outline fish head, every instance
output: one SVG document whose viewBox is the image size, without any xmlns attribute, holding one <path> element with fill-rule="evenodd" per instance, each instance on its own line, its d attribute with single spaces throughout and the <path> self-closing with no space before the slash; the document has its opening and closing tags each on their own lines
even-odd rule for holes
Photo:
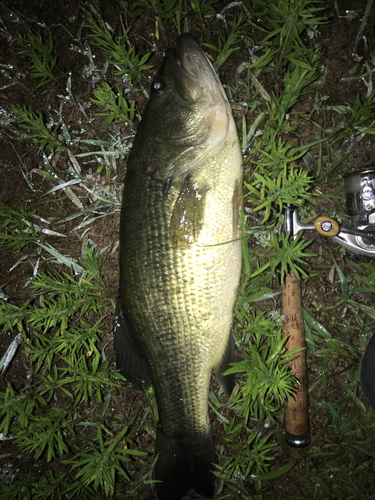
<svg viewBox="0 0 375 500">
<path fill-rule="evenodd" d="M 137 135 L 140 139 L 139 152 L 148 163 L 152 157 L 152 168 L 148 167 L 152 176 L 164 180 L 183 176 L 216 151 L 225 140 L 230 140 L 228 134 L 233 120 L 230 107 L 223 88 L 209 59 L 192 36 L 188 34 L 179 35 L 177 51 L 168 48 L 161 68 L 151 85 L 150 98 L 140 125 L 141 131 Z"/>
</svg>

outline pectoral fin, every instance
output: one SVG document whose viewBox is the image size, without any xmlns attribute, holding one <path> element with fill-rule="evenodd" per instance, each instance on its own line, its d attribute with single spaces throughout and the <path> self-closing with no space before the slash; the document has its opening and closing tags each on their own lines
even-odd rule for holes
<svg viewBox="0 0 375 500">
<path fill-rule="evenodd" d="M 205 204 L 206 192 L 207 188 L 199 185 L 193 181 L 192 177 L 188 175 L 185 180 L 175 204 L 172 214 L 169 227 L 169 240 L 171 245 L 176 246 L 185 247 L 194 243 L 197 239 L 203 227 L 204 222 Z"/>
</svg>

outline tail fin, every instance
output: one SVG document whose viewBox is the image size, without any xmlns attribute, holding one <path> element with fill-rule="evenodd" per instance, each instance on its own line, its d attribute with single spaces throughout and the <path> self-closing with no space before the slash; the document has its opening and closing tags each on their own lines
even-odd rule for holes
<svg viewBox="0 0 375 500">
<path fill-rule="evenodd" d="M 211 472 L 214 468 L 214 463 L 218 462 L 217 456 L 214 445 L 209 436 L 205 436 L 199 437 L 195 440 L 178 440 L 167 436 L 158 428 L 156 439 L 156 452 L 159 456 L 155 466 L 155 479 L 162 482 L 156 483 L 156 487 L 159 500 L 181 500 L 192 488 L 198 493 L 208 498 L 212 498 L 214 493 L 215 475 Z"/>
</svg>

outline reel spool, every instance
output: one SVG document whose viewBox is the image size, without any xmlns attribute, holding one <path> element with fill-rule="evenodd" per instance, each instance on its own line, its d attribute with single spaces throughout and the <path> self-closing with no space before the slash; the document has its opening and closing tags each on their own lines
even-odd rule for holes
<svg viewBox="0 0 375 500">
<path fill-rule="evenodd" d="M 357 245 L 359 251 L 355 253 L 364 253 L 359 250 L 366 250 L 375 255 L 375 166 L 367 166 L 355 171 L 347 174 L 344 178 L 346 197 L 347 212 L 351 219 L 352 228 L 368 234 L 356 234 L 353 242 Z"/>
</svg>

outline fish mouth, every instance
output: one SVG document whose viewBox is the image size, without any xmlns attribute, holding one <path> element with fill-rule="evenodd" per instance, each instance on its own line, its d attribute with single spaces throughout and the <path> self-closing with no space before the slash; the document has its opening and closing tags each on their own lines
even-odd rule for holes
<svg viewBox="0 0 375 500">
<path fill-rule="evenodd" d="M 195 85 L 201 89 L 202 95 L 204 94 L 207 99 L 207 111 L 211 118 L 211 124 L 209 134 L 211 135 L 210 146 L 206 151 L 213 150 L 224 140 L 227 135 L 229 127 L 231 112 L 231 108 L 224 90 L 217 74 L 211 62 L 192 35 L 186 33 L 179 35 L 176 62 Z"/>
<path fill-rule="evenodd" d="M 192 35 L 185 33 L 179 36 L 176 63 L 180 65 L 189 75 L 192 79 L 202 87 L 207 89 L 210 93 L 217 93 L 218 89 L 225 103 L 227 99 L 217 74 L 211 62 Z"/>
<path fill-rule="evenodd" d="M 178 41 L 178 47 L 177 49 L 179 58 L 184 69 L 190 73 L 193 77 L 199 78 L 208 72 L 210 73 L 210 78 L 212 75 L 216 81 L 216 73 L 211 63 L 205 53 L 191 34 L 185 33 L 179 36 Z"/>
<path fill-rule="evenodd" d="M 197 81 L 201 79 L 201 75 L 202 67 L 210 66 L 210 63 L 207 57 L 193 37 L 189 34 L 186 33 L 179 36 L 177 50 L 169 48 L 166 52 L 166 59 L 169 63 L 165 64 L 182 76 L 190 77 Z"/>
<path fill-rule="evenodd" d="M 178 55 L 178 62 L 193 78 L 199 79 L 202 67 L 202 62 L 204 66 L 208 61 L 206 56 L 193 37 L 186 33 L 181 35 L 178 40 L 178 47 L 177 51 Z"/>
<path fill-rule="evenodd" d="M 175 89 L 184 100 L 195 102 L 200 98 L 203 93 L 210 95 L 212 100 L 217 102 L 218 100 L 226 104 L 227 99 L 217 74 L 209 59 L 191 34 L 185 33 L 179 36 L 177 50 L 168 49 L 166 53 L 166 60 L 165 67 L 169 68 L 168 72 L 172 77 Z"/>
</svg>

